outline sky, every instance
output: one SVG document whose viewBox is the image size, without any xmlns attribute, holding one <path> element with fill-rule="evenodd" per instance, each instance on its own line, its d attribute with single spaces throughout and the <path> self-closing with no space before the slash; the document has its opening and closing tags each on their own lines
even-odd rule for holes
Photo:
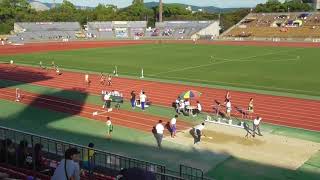
<svg viewBox="0 0 320 180">
<path fill-rule="evenodd" d="M 246 7 L 253 7 L 257 4 L 266 2 L 266 0 L 163 0 L 164 3 L 180 3 L 199 6 L 214 6 L 222 8 Z M 113 4 L 121 8 L 121 7 L 125 7 L 131 4 L 133 0 L 68 0 L 74 4 L 84 6 L 95 6 L 99 4 L 99 3 L 106 4 Z M 54 1 L 52 0 L 38 0 L 36 1 L 44 2 L 48 2 L 52 3 Z M 155 2 L 158 0 L 145 0 L 145 2 Z M 56 4 L 62 2 L 62 0 L 56 0 Z"/>
</svg>

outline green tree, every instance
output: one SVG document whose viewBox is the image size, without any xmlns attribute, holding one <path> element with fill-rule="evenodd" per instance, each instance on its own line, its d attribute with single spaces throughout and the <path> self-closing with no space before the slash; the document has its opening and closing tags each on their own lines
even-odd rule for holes
<svg viewBox="0 0 320 180">
<path fill-rule="evenodd" d="M 132 3 L 132 5 L 137 4 L 144 4 L 144 1 L 142 0 L 133 0 Z"/>
</svg>

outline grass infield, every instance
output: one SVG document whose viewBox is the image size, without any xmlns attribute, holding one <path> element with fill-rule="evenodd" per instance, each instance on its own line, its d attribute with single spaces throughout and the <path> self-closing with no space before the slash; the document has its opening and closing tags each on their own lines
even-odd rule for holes
<svg viewBox="0 0 320 180">
<path fill-rule="evenodd" d="M 210 45 L 172 44 L 149 44 L 147 45 L 141 45 L 122 47 L 106 48 L 86 49 L 67 51 L 62 51 L 16 55 L 12 55 L 0 56 L 0 61 L 10 61 L 11 59 L 18 63 L 37 65 L 41 61 L 46 65 L 50 65 L 52 60 L 62 68 L 66 68 L 79 70 L 111 73 L 117 65 L 119 74 L 123 75 L 139 77 L 143 67 L 145 77 L 184 82 L 188 82 L 212 85 L 227 86 L 251 89 L 256 90 L 263 90 L 316 96 L 320 96 L 320 85 L 319 72 L 317 68 L 320 64 L 318 60 L 318 48 L 270 47 L 238 46 Z"/>
</svg>

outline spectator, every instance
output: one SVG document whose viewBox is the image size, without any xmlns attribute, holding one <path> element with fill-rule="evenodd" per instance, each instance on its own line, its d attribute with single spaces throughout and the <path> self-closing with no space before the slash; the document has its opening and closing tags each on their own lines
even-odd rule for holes
<svg viewBox="0 0 320 180">
<path fill-rule="evenodd" d="M 15 149 L 13 144 L 11 140 L 9 139 L 4 139 L 6 140 L 2 140 L 0 146 L 0 162 L 4 162 L 8 161 L 9 162 L 14 162 L 16 157 L 15 156 Z"/>
<path fill-rule="evenodd" d="M 65 158 L 61 160 L 58 166 L 55 171 L 53 177 L 50 179 L 53 180 L 80 180 L 80 173 L 79 160 L 79 156 L 80 152 L 75 148 L 70 148 L 66 150 L 65 154 Z"/>
<path fill-rule="evenodd" d="M 89 142 L 87 150 L 86 148 L 83 155 L 83 165 L 85 169 L 89 170 L 90 173 L 92 173 L 94 166 L 94 153 L 95 153 L 93 149 L 94 148 L 94 144 Z"/>
<path fill-rule="evenodd" d="M 135 100 L 136 102 L 136 96 L 135 91 L 132 91 L 131 94 L 131 98 L 130 99 L 132 108 L 134 109 L 135 107 L 135 102 L 136 104 Z"/>
<path fill-rule="evenodd" d="M 15 165 L 16 163 L 16 149 L 14 144 L 10 139 L 6 139 L 8 140 L 7 142 L 7 146 L 6 153 L 7 153 L 6 157 L 6 161 L 10 164 Z"/>
<path fill-rule="evenodd" d="M 35 166 L 37 171 L 40 171 L 44 169 L 44 164 L 42 155 L 42 151 L 43 145 L 39 143 L 37 143 L 36 145 L 35 143 L 34 150 L 34 156 Z"/>
<path fill-rule="evenodd" d="M 145 94 L 145 92 L 142 92 L 140 95 L 140 100 L 141 108 L 144 112 L 145 108 L 145 105 L 147 97 Z"/>
<path fill-rule="evenodd" d="M 26 159 L 28 155 L 28 142 L 26 140 L 22 140 L 22 142 L 21 140 L 18 148 L 17 151 L 17 161 L 18 159 L 17 163 L 18 167 L 22 167 L 26 165 Z"/>
<path fill-rule="evenodd" d="M 117 177 L 118 180 L 155 180 L 157 179 L 154 173 L 143 169 L 134 167 L 135 168 L 123 169 L 122 169 Z"/>
<path fill-rule="evenodd" d="M 158 148 L 162 149 L 160 148 L 162 148 L 161 145 L 163 137 L 164 125 L 163 127 L 162 120 L 159 120 L 159 121 L 155 128 L 156 130 L 155 139 L 156 137 Z"/>
<path fill-rule="evenodd" d="M 178 116 L 179 115 L 175 115 L 175 117 L 171 119 L 170 124 L 171 136 L 172 138 L 176 137 L 176 123 Z"/>
</svg>

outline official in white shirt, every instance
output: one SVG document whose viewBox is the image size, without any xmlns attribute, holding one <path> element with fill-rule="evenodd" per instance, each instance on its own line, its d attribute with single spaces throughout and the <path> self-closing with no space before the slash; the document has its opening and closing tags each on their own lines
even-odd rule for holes
<svg viewBox="0 0 320 180">
<path fill-rule="evenodd" d="M 104 96 L 104 99 L 105 103 L 103 107 L 106 107 L 108 110 L 111 106 L 111 104 L 110 93 L 106 93 Z"/>
<path fill-rule="evenodd" d="M 262 118 L 258 116 L 258 118 L 257 116 L 255 120 L 254 118 L 253 125 L 253 131 L 252 136 L 255 137 L 256 131 L 257 129 L 258 133 L 256 133 L 260 136 L 262 136 L 261 132 L 260 131 L 260 125 Z"/>
<path fill-rule="evenodd" d="M 179 108 L 180 104 L 179 106 L 180 101 L 180 97 L 178 97 L 175 102 L 175 105 L 176 113 L 180 113 Z"/>
<path fill-rule="evenodd" d="M 145 110 L 145 106 L 147 98 L 147 95 L 146 97 L 145 92 L 142 92 L 140 95 L 140 96 L 141 109 L 144 111 Z"/>
<path fill-rule="evenodd" d="M 159 121 L 155 128 L 156 132 L 155 137 L 156 138 L 158 147 L 161 149 L 161 145 L 163 137 L 164 127 L 162 123 L 162 120 L 159 120 Z"/>
<path fill-rule="evenodd" d="M 201 140 L 201 136 L 203 135 L 203 130 L 205 126 L 205 123 L 203 123 L 194 127 L 194 144 L 199 144 Z"/>
<path fill-rule="evenodd" d="M 202 107 L 199 101 L 197 101 L 197 107 L 198 108 L 194 109 L 194 115 L 200 114 L 201 110 L 202 112 Z"/>
</svg>

